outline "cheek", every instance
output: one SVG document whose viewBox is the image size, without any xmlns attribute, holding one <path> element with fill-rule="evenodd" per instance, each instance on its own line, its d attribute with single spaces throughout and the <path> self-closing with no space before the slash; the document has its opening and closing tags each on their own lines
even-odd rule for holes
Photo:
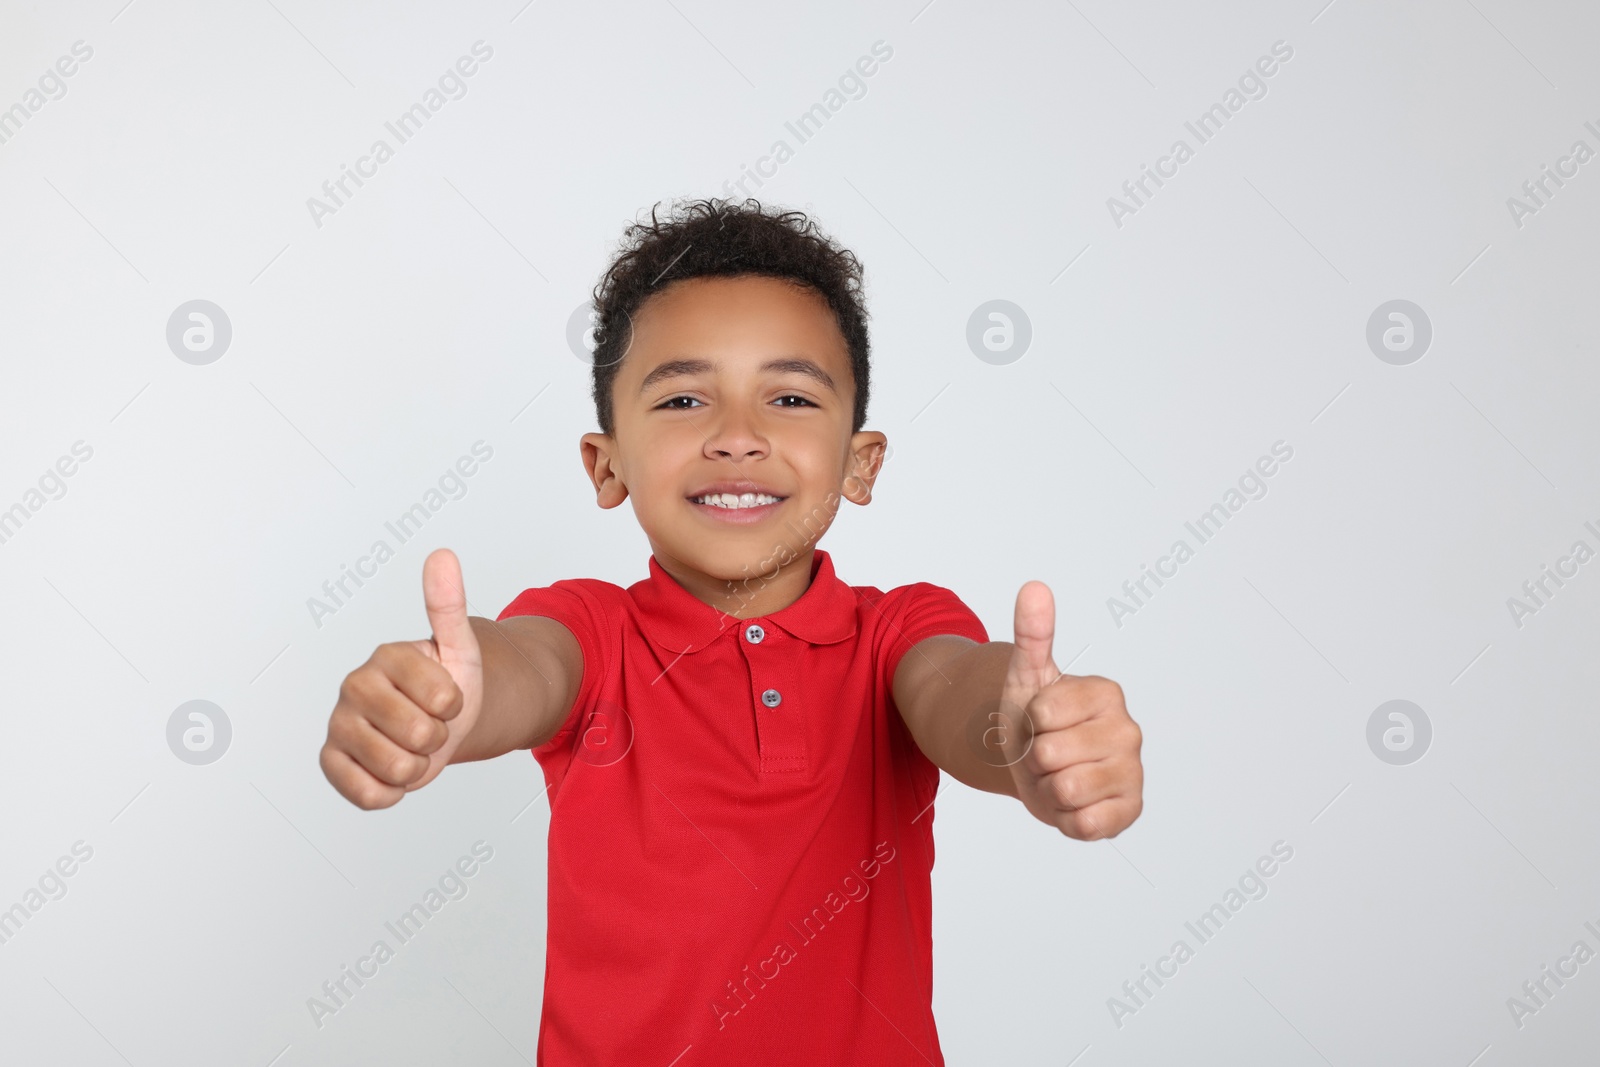
<svg viewBox="0 0 1600 1067">
<path fill-rule="evenodd" d="M 850 469 L 850 456 L 847 443 L 836 440 L 832 434 L 824 435 L 813 428 L 802 430 L 796 426 L 791 433 L 777 435 L 773 441 L 776 454 L 784 457 L 788 467 L 807 484 L 829 488 L 837 488 L 839 482 Z"/>
<path fill-rule="evenodd" d="M 677 425 L 662 425 L 650 427 L 647 433 L 635 435 L 629 440 L 619 465 L 624 481 L 629 487 L 631 495 L 645 503 L 675 500 L 686 469 L 703 462 L 704 435 L 685 419 Z"/>
</svg>

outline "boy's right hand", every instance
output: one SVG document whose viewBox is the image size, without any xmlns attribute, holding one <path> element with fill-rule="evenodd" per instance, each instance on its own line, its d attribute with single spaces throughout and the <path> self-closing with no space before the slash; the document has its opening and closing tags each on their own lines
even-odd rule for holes
<svg viewBox="0 0 1600 1067">
<path fill-rule="evenodd" d="M 390 807 L 437 776 L 478 720 L 483 697 L 483 666 L 479 643 L 469 621 L 459 561 L 449 549 L 438 549 L 425 560 L 423 571 L 424 598 L 433 638 L 380 645 L 367 662 L 350 673 L 341 685 L 319 761 L 327 778 L 343 797 L 365 810 Z"/>
</svg>

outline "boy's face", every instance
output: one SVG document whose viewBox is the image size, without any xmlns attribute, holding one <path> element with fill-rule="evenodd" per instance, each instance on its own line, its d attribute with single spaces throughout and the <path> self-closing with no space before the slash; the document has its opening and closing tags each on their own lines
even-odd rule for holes
<svg viewBox="0 0 1600 1067">
<path fill-rule="evenodd" d="M 880 432 L 851 432 L 855 386 L 845 341 L 825 300 L 814 291 L 766 276 L 692 278 L 674 284 L 646 300 L 632 318 L 632 337 L 612 385 L 614 434 L 584 434 L 582 453 L 602 507 L 615 507 L 628 498 L 659 562 L 682 583 L 685 571 L 728 582 L 754 578 L 804 558 L 831 523 L 841 498 L 867 504 L 887 439 Z M 709 494 L 738 507 L 703 502 Z M 765 494 L 732 502 L 724 495 Z"/>
</svg>

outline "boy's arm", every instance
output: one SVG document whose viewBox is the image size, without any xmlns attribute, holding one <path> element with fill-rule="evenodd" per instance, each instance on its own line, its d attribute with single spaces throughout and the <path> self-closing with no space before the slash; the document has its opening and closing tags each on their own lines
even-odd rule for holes
<svg viewBox="0 0 1600 1067">
<path fill-rule="evenodd" d="M 342 682 L 320 758 L 323 771 L 337 791 L 362 809 L 387 808 L 433 780 L 449 763 L 483 759 L 543 743 L 557 732 L 571 710 L 583 677 L 583 655 L 574 635 L 558 621 L 540 617 L 514 617 L 500 622 L 468 616 L 459 563 L 450 551 L 442 548 L 429 556 L 423 567 L 424 602 L 432 631 L 432 638 L 383 644 Z"/>
<path fill-rule="evenodd" d="M 901 658 L 893 680 L 894 700 L 920 750 L 946 773 L 972 787 L 1019 798 L 1033 815 L 1071 837 L 1086 841 L 1115 836 L 1133 822 L 1142 810 L 1141 730 L 1127 712 L 1121 687 L 1104 677 L 1064 675 L 1054 667 L 1050 650 L 1054 626 L 1053 598 L 1045 585 L 1030 581 L 1018 595 L 1015 619 L 1015 642 L 978 643 L 956 635 L 935 636 L 919 642 Z"/>
<path fill-rule="evenodd" d="M 996 716 L 1002 684 L 1013 645 L 1003 642 L 980 643 L 954 634 L 925 638 L 905 653 L 896 669 L 893 693 L 902 717 L 921 751 L 948 775 L 975 789 L 1018 797 L 1012 773 L 1000 748 L 983 748 L 984 743 L 995 744 L 1010 726 Z"/>
<path fill-rule="evenodd" d="M 480 616 L 469 618 L 481 652 L 483 668 L 482 706 L 477 721 L 451 756 L 450 763 L 481 760 L 543 744 L 559 730 L 571 709 L 581 683 L 584 665 L 580 645 L 567 627 L 553 619 L 536 616 L 517 616 L 497 622 Z"/>
</svg>

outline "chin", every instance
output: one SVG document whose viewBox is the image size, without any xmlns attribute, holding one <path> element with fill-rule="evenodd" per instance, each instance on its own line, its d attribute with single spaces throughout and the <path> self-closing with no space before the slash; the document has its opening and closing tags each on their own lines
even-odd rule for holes
<svg viewBox="0 0 1600 1067">
<path fill-rule="evenodd" d="M 798 552 L 780 535 L 767 531 L 709 537 L 702 531 L 695 531 L 679 543 L 680 551 L 663 545 L 674 557 L 710 577 L 731 582 L 738 582 L 772 574 L 780 559 L 794 560 L 804 554 L 804 550 Z"/>
<path fill-rule="evenodd" d="M 770 574 L 774 566 L 774 560 L 779 557 L 773 550 L 774 546 L 750 546 L 732 544 L 721 547 L 696 546 L 695 555 L 701 557 L 695 564 L 699 570 L 711 577 L 732 582 L 737 582 L 755 578 L 764 573 Z"/>
</svg>

